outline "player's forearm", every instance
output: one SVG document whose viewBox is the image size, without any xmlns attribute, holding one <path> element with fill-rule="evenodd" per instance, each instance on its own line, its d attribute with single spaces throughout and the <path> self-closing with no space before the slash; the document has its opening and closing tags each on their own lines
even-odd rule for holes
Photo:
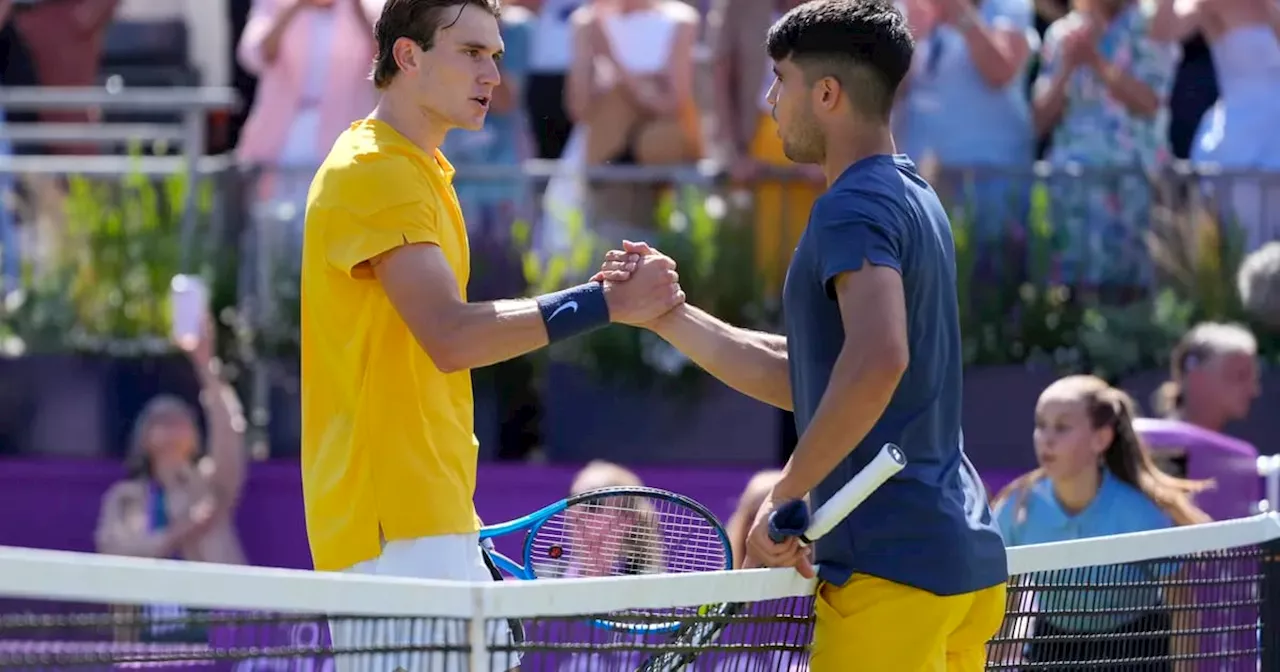
<svg viewBox="0 0 1280 672">
<path fill-rule="evenodd" d="M 424 319 L 436 322 L 414 332 L 434 334 L 434 342 L 423 342 L 424 346 L 438 368 L 445 373 L 478 368 L 509 360 L 541 348 L 548 344 L 548 334 L 538 303 L 531 299 L 461 304 L 443 318 L 426 315 Z"/>
<path fill-rule="evenodd" d="M 754 331 L 732 326 L 697 308 L 684 303 L 650 325 L 652 330 L 713 376 L 737 391 L 779 408 L 791 410 L 792 404 L 786 340 L 784 336 Z"/>
<path fill-rule="evenodd" d="M 875 349 L 861 350 L 846 346 L 838 358 L 818 408 L 800 439 L 774 490 L 775 500 L 782 501 L 801 498 L 822 482 L 849 453 L 864 440 L 888 405 L 906 367 L 905 359 Z"/>
</svg>

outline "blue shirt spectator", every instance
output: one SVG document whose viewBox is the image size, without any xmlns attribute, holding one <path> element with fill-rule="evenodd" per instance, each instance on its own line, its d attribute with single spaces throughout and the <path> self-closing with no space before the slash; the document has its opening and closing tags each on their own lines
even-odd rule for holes
<svg viewBox="0 0 1280 672">
<path fill-rule="evenodd" d="M 1001 85 L 993 85 L 976 65 L 963 27 L 941 22 L 920 39 L 915 61 L 898 114 L 900 149 L 919 162 L 930 155 L 945 167 L 994 166 L 1025 170 L 1034 157 L 1034 135 L 1026 85 L 1030 51 L 1038 47 L 1038 39 L 1033 29 L 1034 11 L 1030 0 L 982 0 L 971 21 L 980 22 L 990 31 L 1013 40 L 1021 38 L 1026 53 L 1017 69 Z"/>
<path fill-rule="evenodd" d="M 1192 496 L 1208 487 L 1208 483 L 1180 479 L 1161 472 L 1133 427 L 1135 403 L 1127 394 L 1095 376 L 1076 375 L 1063 377 L 1045 388 L 1037 402 L 1033 437 L 1038 468 L 1015 479 L 995 498 L 996 519 L 1006 545 L 1035 544 L 1144 531 L 1209 521 L 1209 517 L 1192 502 Z M 1029 621 L 1035 627 L 1025 652 L 996 651 L 996 659 L 1018 666 L 1020 655 L 1035 663 L 1162 659 L 1172 652 L 1186 653 L 1187 639 L 1168 635 L 1194 627 L 1190 610 L 1170 610 L 1163 605 L 1185 601 L 1185 591 L 1165 583 L 1181 569 L 1175 560 L 1074 568 L 1019 576 L 1021 602 L 1004 621 L 1005 634 L 1023 635 Z M 1081 633 L 1119 635 L 1104 637 L 1080 637 Z"/>
<path fill-rule="evenodd" d="M 1030 57 L 1038 47 L 1032 0 L 983 0 L 974 8 L 969 7 L 970 0 L 917 1 L 914 11 L 919 46 L 896 120 L 899 148 L 926 167 L 936 162 L 944 171 L 932 179 L 952 209 L 952 223 L 972 230 L 971 240 L 985 248 L 977 254 L 986 266 L 1003 257 L 996 249 L 1007 238 L 1022 238 L 1030 202 L 1029 168 L 1035 153 L 1035 136 L 1026 87 Z M 1000 46 L 993 50 L 989 44 L 979 46 L 985 59 L 976 58 L 971 46 L 977 40 Z M 949 18 L 938 15 L 941 8 L 959 15 Z"/>
<path fill-rule="evenodd" d="M 1173 526 L 1172 518 L 1139 490 L 1119 480 L 1108 469 L 1103 469 L 1097 496 L 1082 510 L 1073 515 L 1064 509 L 1054 494 L 1052 480 L 1041 479 L 1033 483 L 1026 492 L 1006 499 L 996 506 L 996 521 L 1007 545 L 1014 546 L 1054 542 L 1167 528 Z M 1045 615 L 1045 619 L 1060 629 L 1073 632 L 1108 632 L 1116 630 L 1160 604 L 1162 599 L 1160 587 L 1152 583 L 1153 564 L 1085 568 L 1036 576 L 1036 583 L 1100 585 L 1109 583 L 1146 584 L 1120 590 L 1046 590 L 1038 594 L 1039 612 L 1076 612 L 1068 615 Z M 1091 615 L 1079 613 L 1084 611 L 1101 612 Z M 1132 610 L 1127 615 L 1116 610 Z"/>
</svg>

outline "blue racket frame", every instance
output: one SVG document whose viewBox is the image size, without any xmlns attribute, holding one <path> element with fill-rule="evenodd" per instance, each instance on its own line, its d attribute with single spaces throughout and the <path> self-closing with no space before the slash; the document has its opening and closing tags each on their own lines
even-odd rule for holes
<svg viewBox="0 0 1280 672">
<path fill-rule="evenodd" d="M 661 489 L 644 487 L 616 487 L 591 490 L 554 503 L 519 518 L 502 523 L 483 527 L 478 534 L 481 540 L 489 540 L 524 531 L 525 535 L 521 551 L 521 562 L 517 562 L 491 547 L 484 549 L 499 570 L 519 580 L 538 580 L 533 569 L 533 543 L 538 531 L 556 515 L 581 502 L 612 497 L 637 496 L 671 502 L 694 510 L 712 524 L 725 550 L 725 571 L 733 568 L 732 549 L 727 532 L 714 514 L 703 505 L 687 497 Z M 593 625 L 609 630 L 643 634 L 672 632 L 682 624 L 674 619 L 668 623 L 637 624 L 612 622 L 595 618 Z"/>
</svg>

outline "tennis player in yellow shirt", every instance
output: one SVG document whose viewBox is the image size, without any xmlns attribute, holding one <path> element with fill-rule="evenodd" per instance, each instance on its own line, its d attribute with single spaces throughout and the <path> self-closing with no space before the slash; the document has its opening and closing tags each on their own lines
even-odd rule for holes
<svg viewBox="0 0 1280 672">
<path fill-rule="evenodd" d="M 369 117 L 355 122 L 339 137 L 313 181 L 307 204 L 301 290 L 302 470 L 308 536 L 316 570 L 448 580 L 492 580 L 478 538 L 479 521 L 473 508 L 478 446 L 474 433 L 471 369 L 506 360 L 614 322 L 640 324 L 661 315 L 685 300 L 670 258 L 635 258 L 634 273 L 585 284 L 534 298 L 470 304 L 466 297 L 470 265 L 467 232 L 451 181 L 455 171 L 438 148 L 449 129 L 480 129 L 499 81 L 498 62 L 503 51 L 496 0 L 387 0 L 375 29 L 378 52 L 372 76 L 381 98 Z M 464 656 L 450 662 L 417 654 L 387 656 L 362 670 L 464 669 Z M 463 644 L 467 633 L 429 626 L 431 641 L 389 625 L 381 645 Z M 334 647 L 371 645 L 337 622 L 333 627 Z M 513 669 L 518 661 L 494 659 L 493 670 Z M 509 633 L 491 632 L 498 642 Z"/>
</svg>

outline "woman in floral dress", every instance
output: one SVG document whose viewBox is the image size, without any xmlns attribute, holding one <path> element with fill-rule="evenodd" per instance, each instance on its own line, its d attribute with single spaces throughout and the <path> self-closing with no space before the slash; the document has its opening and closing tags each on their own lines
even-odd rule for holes
<svg viewBox="0 0 1280 672">
<path fill-rule="evenodd" d="M 1063 281 L 1093 287 L 1138 287 L 1150 283 L 1152 266 L 1145 242 L 1151 211 L 1149 177 L 1170 161 L 1167 134 L 1168 113 L 1166 103 L 1174 77 L 1179 48 L 1150 38 L 1149 26 L 1155 7 L 1137 0 L 1075 0 L 1072 12 L 1052 24 L 1045 35 L 1041 69 L 1035 88 L 1032 108 L 1038 132 L 1052 134 L 1047 159 L 1057 170 L 1051 186 L 1053 224 L 1061 245 Z M 1078 169 L 1081 177 L 1071 176 Z"/>
</svg>

